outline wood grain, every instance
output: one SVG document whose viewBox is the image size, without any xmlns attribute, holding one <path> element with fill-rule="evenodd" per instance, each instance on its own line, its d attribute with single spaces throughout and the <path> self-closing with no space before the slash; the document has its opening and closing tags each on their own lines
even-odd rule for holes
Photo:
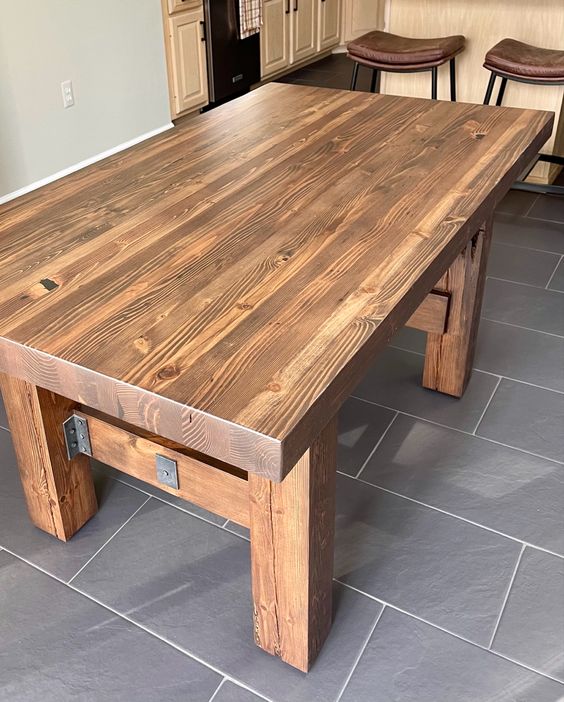
<svg viewBox="0 0 564 702">
<path fill-rule="evenodd" d="M 343 402 L 393 333 L 409 319 L 551 132 L 553 118 L 549 113 L 429 101 L 272 83 L 128 152 L 96 165 L 9 206 L 0 220 L 0 369 L 238 467 L 278 481 L 291 469 Z"/>
<path fill-rule="evenodd" d="M 87 419 L 90 436 L 93 458 L 132 476 L 244 526 L 249 527 L 249 497 L 248 484 L 246 479 L 212 466 L 165 445 L 161 442 L 152 441 L 101 419 L 97 415 L 85 409 L 74 413 Z M 177 467 L 179 488 L 175 489 L 161 483 L 156 479 L 156 453 L 177 462 Z"/>
<path fill-rule="evenodd" d="M 422 386 L 459 397 L 463 394 L 469 380 L 474 356 L 476 340 L 486 276 L 486 267 L 492 232 L 492 222 L 490 219 L 469 243 L 437 284 L 435 288 L 443 290 L 451 296 L 447 328 L 445 333 L 428 333 Z"/>
<path fill-rule="evenodd" d="M 432 291 L 423 301 L 412 316 L 406 321 L 406 326 L 430 333 L 439 334 L 443 334 L 446 329 L 449 308 L 450 296 L 448 292 L 440 291 Z"/>
<path fill-rule="evenodd" d="M 258 646 L 306 673 L 322 646 L 331 626 L 332 612 L 333 547 L 335 523 L 335 499 L 337 420 L 333 419 L 284 480 L 277 484 L 254 474 L 249 474 L 251 517 L 251 547 L 255 640 Z"/>
<path fill-rule="evenodd" d="M 32 522 L 41 529 L 64 541 L 70 539 L 98 510 L 88 458 L 81 455 L 69 462 L 65 446 L 62 425 L 75 408 L 75 403 L 23 381 L 0 373 L 0 386 L 10 426 L 28 511 Z"/>
</svg>

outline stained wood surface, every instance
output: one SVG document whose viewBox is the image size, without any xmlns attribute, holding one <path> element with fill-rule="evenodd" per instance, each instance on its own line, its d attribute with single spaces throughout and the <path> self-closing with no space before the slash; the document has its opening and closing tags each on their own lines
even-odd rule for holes
<svg viewBox="0 0 564 702">
<path fill-rule="evenodd" d="M 244 526 L 249 527 L 249 493 L 247 479 L 236 476 L 217 467 L 210 466 L 184 453 L 138 435 L 121 427 L 110 424 L 87 410 L 75 412 L 87 420 L 93 457 L 98 460 L 132 476 Z M 178 489 L 172 488 L 159 482 L 156 477 L 156 454 L 167 457 L 177 463 Z"/>
<path fill-rule="evenodd" d="M 437 291 L 429 294 L 423 301 L 411 317 L 406 321 L 406 326 L 430 333 L 439 334 L 443 334 L 446 328 L 450 299 L 449 293 L 445 291 Z"/>
<path fill-rule="evenodd" d="M 88 458 L 80 454 L 73 461 L 68 460 L 64 438 L 62 424 L 76 406 L 73 402 L 16 378 L 12 378 L 0 373 L 0 385 L 10 426 L 28 511 L 32 522 L 41 529 L 64 541 L 69 539 L 97 512 L 97 503 Z"/>
<path fill-rule="evenodd" d="M 257 645 L 306 673 L 322 646 L 331 627 L 332 615 L 332 590 L 335 518 L 335 501 L 337 421 L 334 417 L 282 483 L 276 483 L 255 474 L 249 474 L 252 588 L 254 607 L 254 634 Z"/>
<path fill-rule="evenodd" d="M 278 481 L 290 470 L 349 394 L 391 335 L 410 317 L 551 132 L 551 113 L 430 101 L 272 83 L 147 142 L 59 181 L 2 208 L 0 223 L 0 369 L 247 470 Z"/>
<path fill-rule="evenodd" d="M 436 285 L 437 289 L 442 290 L 450 296 L 449 314 L 445 333 L 428 333 L 425 361 L 422 386 L 459 397 L 464 393 L 470 377 L 474 355 L 486 276 L 487 259 L 491 242 L 493 223 L 491 217 L 466 246 Z"/>
</svg>

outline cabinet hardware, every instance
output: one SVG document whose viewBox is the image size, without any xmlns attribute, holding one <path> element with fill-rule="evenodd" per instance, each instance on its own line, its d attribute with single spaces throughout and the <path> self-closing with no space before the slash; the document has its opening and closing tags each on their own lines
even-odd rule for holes
<svg viewBox="0 0 564 702">
<path fill-rule="evenodd" d="M 200 21 L 200 24 L 202 31 L 201 41 L 204 42 L 206 41 L 206 34 L 205 23 L 204 21 Z"/>
<path fill-rule="evenodd" d="M 294 12 L 297 12 L 298 10 L 298 0 L 294 0 Z"/>
<path fill-rule="evenodd" d="M 290 0 L 287 0 L 286 8 L 285 13 L 288 14 L 290 13 Z"/>
</svg>

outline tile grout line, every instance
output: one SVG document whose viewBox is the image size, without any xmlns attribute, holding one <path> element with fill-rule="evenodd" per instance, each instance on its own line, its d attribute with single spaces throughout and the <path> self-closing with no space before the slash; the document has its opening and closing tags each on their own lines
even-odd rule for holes
<svg viewBox="0 0 564 702">
<path fill-rule="evenodd" d="M 497 319 L 490 318 L 486 316 L 482 316 L 481 319 L 484 320 L 494 322 L 508 326 L 521 329 L 528 331 L 544 334 L 555 337 L 559 339 L 563 339 L 564 335 L 554 333 L 539 329 L 524 326 L 504 321 Z"/>
<path fill-rule="evenodd" d="M 564 291 L 554 290 L 556 289 L 550 289 L 546 286 L 541 286 L 510 279 L 502 278 L 496 276 L 490 275 L 486 275 L 487 279 L 496 280 L 498 281 L 535 289 L 542 291 L 546 291 L 559 294 L 564 294 Z"/>
<path fill-rule="evenodd" d="M 527 217 L 530 212 L 539 199 L 540 195 L 536 194 L 532 201 L 532 202 L 528 208 L 523 216 Z"/>
<path fill-rule="evenodd" d="M 527 381 L 502 374 L 486 370 L 475 366 L 472 370 L 480 373 L 507 380 L 516 383 L 527 385 L 532 387 L 550 392 L 561 394 L 564 394 L 564 390 L 561 390 L 540 385 Z M 399 346 L 390 343 L 387 347 L 404 352 L 413 354 L 424 358 L 426 354 L 423 352 Z M 535 332 L 533 333 L 546 333 L 544 332 Z M 357 397 L 355 399 L 363 399 Z M 499 323 L 495 321 L 492 323 Z"/>
<path fill-rule="evenodd" d="M 471 435 L 476 436 L 476 433 L 480 425 L 484 418 L 487 411 L 490 406 L 497 391 L 502 381 L 502 377 L 499 376 L 496 384 L 491 395 L 484 408 L 483 412 L 482 412 L 474 429 L 471 433 Z"/>
<path fill-rule="evenodd" d="M 335 699 L 335 702 L 340 702 L 341 699 L 361 659 L 383 614 L 387 606 L 384 604 L 368 634 L 359 652 L 354 661 L 351 669 L 346 678 L 344 683 Z"/>
<path fill-rule="evenodd" d="M 387 405 L 385 405 L 354 395 L 350 395 L 355 399 L 360 400 L 369 404 L 384 408 L 393 411 L 397 411 L 399 414 L 450 430 L 504 447 L 516 451 L 560 465 L 564 465 L 562 461 L 529 451 L 525 449 L 509 445 L 482 435 L 474 435 L 462 429 L 448 425 L 401 410 L 397 410 Z"/>
<path fill-rule="evenodd" d="M 529 246 L 525 246 L 515 243 L 509 243 L 505 241 L 493 241 L 492 244 L 502 246 L 506 246 L 518 249 L 522 251 L 528 251 L 552 255 L 559 256 L 563 255 L 562 252 L 544 249 L 540 249 Z M 562 223 L 549 220 L 539 220 L 535 218 L 527 218 L 530 219 L 536 219 L 536 221 L 543 221 L 549 223 L 555 223 L 560 224 Z M 506 213 L 499 213 L 502 214 L 508 214 Z M 495 238 L 495 232 L 494 234 L 494 240 Z"/>
<path fill-rule="evenodd" d="M 561 255 L 561 256 L 554 269 L 548 281 L 545 289 L 557 292 L 564 292 L 562 291 L 556 291 L 552 289 L 549 287 L 560 265 L 564 259 L 564 255 Z"/>
<path fill-rule="evenodd" d="M 493 643 L 499 627 L 503 613 L 504 613 L 510 594 L 513 585 L 526 547 L 524 543 L 520 552 L 513 572 L 509 582 L 499 614 L 496 620 L 490 641 L 489 640 L 488 650 L 492 650 Z"/>
<path fill-rule="evenodd" d="M 436 506 L 421 501 L 414 498 L 370 482 L 362 478 L 356 478 L 340 471 L 336 471 L 341 475 L 349 479 L 354 480 L 374 488 L 432 510 L 476 527 L 498 535 L 523 546 L 529 547 L 560 559 L 564 559 L 564 555 L 550 550 L 541 546 L 525 541 L 483 524 L 479 523 Z"/>
<path fill-rule="evenodd" d="M 169 646 L 188 658 L 197 662 L 212 671 L 263 699 L 266 702 L 276 702 L 258 691 L 242 681 L 223 671 L 219 668 L 206 661 L 198 655 L 184 649 L 170 640 L 158 634 L 139 622 L 134 620 L 125 614 L 118 611 L 94 597 L 86 592 L 67 582 L 7 548 L 3 549 L 18 560 L 59 583 L 79 595 L 99 606 L 106 611 L 127 622 L 156 639 Z"/>
<path fill-rule="evenodd" d="M 363 463 L 360 469 L 354 477 L 358 479 L 365 467 L 371 459 L 382 442 L 399 414 L 400 413 L 396 410 L 394 415 L 389 423 L 364 462 Z"/>
<path fill-rule="evenodd" d="M 511 280 L 511 278 L 501 278 L 496 275 L 489 275 L 485 277 L 489 280 L 498 280 L 502 283 L 510 283 L 513 285 L 521 285 L 526 288 L 532 288 L 535 290 L 545 290 L 549 292 L 559 293 L 560 295 L 564 295 L 564 290 L 553 290 L 546 285 L 533 285 L 533 283 L 525 283 L 521 280 Z M 555 270 L 559 267 L 557 263 Z M 555 274 L 552 272 L 551 277 Z"/>
<path fill-rule="evenodd" d="M 212 697 L 207 701 L 210 702 L 214 702 L 218 694 L 226 681 L 226 677 L 223 677 L 220 682 L 218 686 L 212 695 Z"/>
<path fill-rule="evenodd" d="M 475 647 L 487 653 L 502 659 L 543 677 L 554 681 L 558 683 L 563 684 L 561 680 L 517 660 L 511 658 L 497 651 L 488 649 L 482 645 L 431 622 L 421 617 L 366 592 L 336 578 L 333 579 L 338 583 L 347 588 L 382 604 L 391 609 L 410 617 L 446 634 Z"/>
<path fill-rule="evenodd" d="M 151 498 L 151 496 L 149 496 L 130 516 L 110 537 L 86 562 L 68 581 L 67 584 L 70 584 L 96 557 L 127 524 L 131 521 L 142 508 L 146 505 Z"/>
</svg>

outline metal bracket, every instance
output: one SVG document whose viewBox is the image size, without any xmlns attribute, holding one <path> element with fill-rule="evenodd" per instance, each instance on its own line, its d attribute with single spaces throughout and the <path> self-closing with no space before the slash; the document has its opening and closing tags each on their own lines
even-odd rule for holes
<svg viewBox="0 0 564 702">
<path fill-rule="evenodd" d="M 73 414 L 63 424 L 63 428 L 67 451 L 69 460 L 72 460 L 76 455 L 81 454 L 92 456 L 92 452 L 87 420 L 77 415 Z"/>
<path fill-rule="evenodd" d="M 179 489 L 177 467 L 177 462 L 159 454 L 156 454 L 156 476 L 159 483 L 166 485 L 175 489 Z"/>
</svg>

